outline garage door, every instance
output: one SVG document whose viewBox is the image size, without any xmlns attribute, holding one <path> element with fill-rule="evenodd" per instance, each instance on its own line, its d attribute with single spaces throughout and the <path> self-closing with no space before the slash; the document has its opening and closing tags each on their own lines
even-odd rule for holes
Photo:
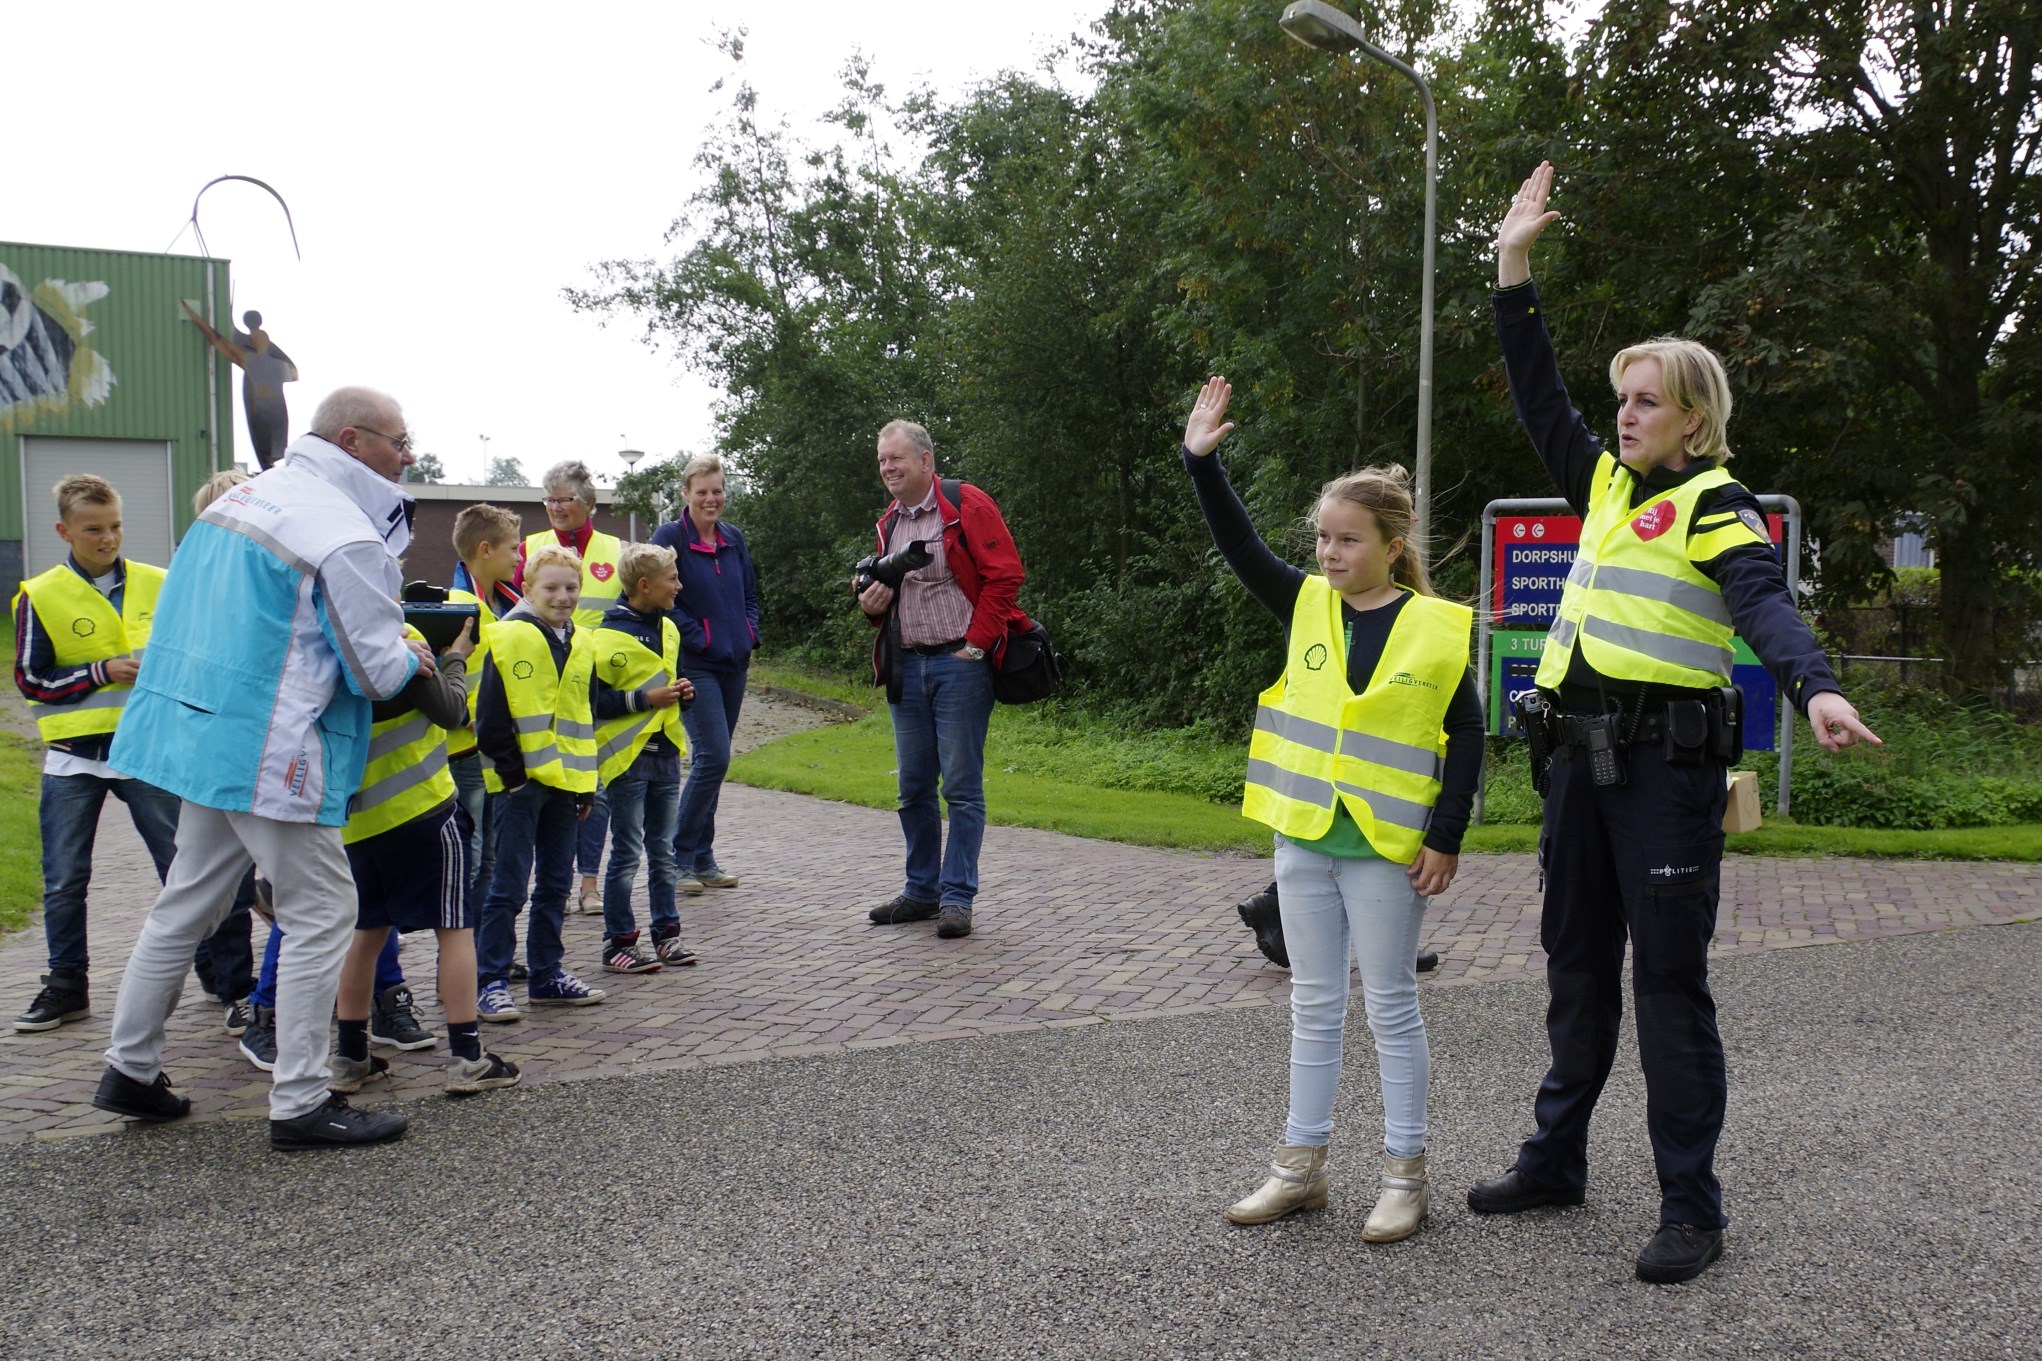
<svg viewBox="0 0 2042 1361">
<path fill-rule="evenodd" d="M 174 541 L 174 522 L 171 505 L 171 445 L 165 441 L 108 440 L 53 437 L 25 437 L 21 439 L 23 462 L 25 576 L 33 576 L 65 560 L 69 551 L 53 530 L 57 517 L 52 489 L 63 476 L 87 472 L 107 479 L 122 495 L 125 556 L 159 566 L 168 565 Z"/>
</svg>

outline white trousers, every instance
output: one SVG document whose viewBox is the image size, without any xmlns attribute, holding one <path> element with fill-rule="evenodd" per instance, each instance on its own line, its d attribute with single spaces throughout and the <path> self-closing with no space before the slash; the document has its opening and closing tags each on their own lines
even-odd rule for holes
<svg viewBox="0 0 2042 1361">
<path fill-rule="evenodd" d="M 309 1113 L 327 1101 L 329 1034 L 339 975 L 357 917 L 357 894 L 338 827 L 278 821 L 243 812 L 227 812 L 186 802 L 179 817 L 176 855 L 158 900 L 143 925 L 119 988 L 107 1063 L 136 1080 L 152 1083 L 161 1070 L 167 1018 L 178 1003 L 197 943 L 214 931 L 231 907 L 240 880 L 252 864 L 260 864 L 272 885 L 277 921 L 284 933 L 279 961 L 275 1016 L 277 1051 L 270 1105 L 271 1119 L 288 1119 Z"/>
</svg>

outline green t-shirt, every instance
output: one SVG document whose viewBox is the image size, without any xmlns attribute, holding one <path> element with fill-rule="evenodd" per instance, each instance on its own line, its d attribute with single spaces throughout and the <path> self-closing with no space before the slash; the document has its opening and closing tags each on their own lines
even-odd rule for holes
<svg viewBox="0 0 2042 1361">
<path fill-rule="evenodd" d="M 1335 858 L 1352 859 L 1373 859 L 1382 857 L 1368 841 L 1346 807 L 1344 800 L 1337 800 L 1332 825 L 1324 836 L 1312 841 L 1300 841 L 1296 844 L 1320 854 Z"/>
</svg>

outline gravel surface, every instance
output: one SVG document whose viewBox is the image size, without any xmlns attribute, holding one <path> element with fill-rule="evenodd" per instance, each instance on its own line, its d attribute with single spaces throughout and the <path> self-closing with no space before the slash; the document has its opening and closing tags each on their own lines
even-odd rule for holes
<svg viewBox="0 0 2042 1361">
<path fill-rule="evenodd" d="M 1270 1008 L 934 1044 L 415 1103 L 405 1142 L 351 1153 L 270 1154 L 260 1122 L 227 1122 L 0 1149 L 0 1220 L 9 1226 L 10 1287 L 0 1299 L 0 1354 L 24 1357 L 907 1357 L 1560 1356 L 2033 1357 L 2042 1353 L 2042 1112 L 2038 1107 L 2042 925 L 2024 924 L 1723 960 L 1715 971 L 1732 1065 L 1731 1116 L 1719 1160 L 1733 1221 L 1723 1262 L 1692 1285 L 1654 1288 L 1633 1280 L 1630 1260 L 1657 1220 L 1633 1037 L 1628 1034 L 1595 1131 L 1588 1205 L 1495 1220 L 1465 1210 L 1466 1184 L 1508 1164 L 1543 1062 L 1541 986 L 1497 983 L 1427 993 L 1434 1050 L 1434 1216 L 1421 1236 L 1386 1248 L 1361 1243 L 1379 1107 L 1357 1004 L 1329 1211 L 1254 1230 L 1227 1226 L 1219 1209 L 1252 1186 L 1281 1123 L 1286 1016 Z"/>
</svg>

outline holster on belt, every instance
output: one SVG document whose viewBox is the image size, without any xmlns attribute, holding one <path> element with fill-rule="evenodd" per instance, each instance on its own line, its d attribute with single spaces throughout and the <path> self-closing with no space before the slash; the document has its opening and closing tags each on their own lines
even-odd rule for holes
<svg viewBox="0 0 2042 1361">
<path fill-rule="evenodd" d="M 1558 744 L 1557 715 L 1541 692 L 1533 688 L 1511 701 L 1512 711 L 1527 739 L 1533 789 L 1542 800 L 1545 796 L 1550 782 L 1550 765 L 1554 749 Z"/>
</svg>

